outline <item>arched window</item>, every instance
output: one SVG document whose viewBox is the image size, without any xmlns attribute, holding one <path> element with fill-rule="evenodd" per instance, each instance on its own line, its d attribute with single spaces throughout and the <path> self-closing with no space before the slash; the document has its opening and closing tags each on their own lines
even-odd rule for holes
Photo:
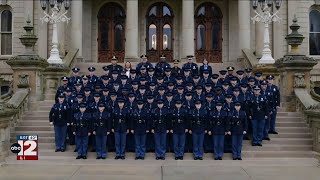
<svg viewBox="0 0 320 180">
<path fill-rule="evenodd" d="M 203 24 L 199 24 L 197 28 L 197 50 L 200 50 L 205 49 L 206 40 L 205 37 L 205 26 Z"/>
<path fill-rule="evenodd" d="M 221 62 L 222 60 L 222 17 L 222 13 L 219 7 L 212 3 L 204 3 L 199 6 L 196 11 L 195 22 L 195 35 L 196 53 L 195 51 L 197 62 L 202 62 L 204 58 L 211 62 Z"/>
<path fill-rule="evenodd" d="M 146 30 L 147 28 L 147 36 L 146 41 L 147 45 L 146 50 L 148 56 L 148 60 L 152 62 L 158 62 L 159 56 L 163 54 L 167 56 L 167 61 L 172 61 L 173 57 L 172 47 L 173 45 L 173 12 L 169 6 L 164 3 L 160 2 L 152 5 L 146 13 L 147 23 Z"/>
<path fill-rule="evenodd" d="M 310 25 L 309 42 L 309 47 L 310 55 L 320 55 L 320 11 L 318 10 L 312 9 L 314 10 L 311 10 L 309 15 Z"/>
<path fill-rule="evenodd" d="M 112 56 L 116 56 L 118 58 L 119 62 L 123 62 L 124 58 L 124 50 L 125 30 L 124 32 L 125 26 L 125 12 L 119 4 L 115 3 L 107 3 L 101 7 L 98 13 L 98 62 L 110 62 Z"/>
<path fill-rule="evenodd" d="M 3 10 L 1 13 L 1 34 L 1 55 L 12 55 L 12 14 L 10 10 Z"/>
<path fill-rule="evenodd" d="M 156 25 L 152 24 L 149 27 L 149 49 L 152 50 L 150 49 L 156 50 L 157 48 L 157 29 Z"/>
</svg>

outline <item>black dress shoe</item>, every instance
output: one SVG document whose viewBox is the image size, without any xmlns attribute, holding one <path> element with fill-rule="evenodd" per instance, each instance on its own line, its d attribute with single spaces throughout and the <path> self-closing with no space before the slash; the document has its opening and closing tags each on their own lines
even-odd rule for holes
<svg viewBox="0 0 320 180">
<path fill-rule="evenodd" d="M 197 158 L 200 160 L 203 160 L 203 158 L 201 157 Z"/>
<path fill-rule="evenodd" d="M 214 158 L 214 160 L 219 160 L 219 158 Z"/>
<path fill-rule="evenodd" d="M 180 160 L 183 160 L 183 157 L 181 155 Z"/>
<path fill-rule="evenodd" d="M 61 149 L 61 152 L 65 152 L 65 149 Z"/>
<path fill-rule="evenodd" d="M 120 158 L 121 157 L 117 156 L 115 158 L 116 160 Z"/>
<path fill-rule="evenodd" d="M 91 152 L 96 152 L 96 150 L 94 149 L 92 149 Z"/>
<path fill-rule="evenodd" d="M 139 160 L 141 158 L 139 157 L 135 157 L 135 160 Z"/>
<path fill-rule="evenodd" d="M 81 156 L 77 156 L 76 159 L 78 159 L 83 158 Z"/>
<path fill-rule="evenodd" d="M 86 159 L 87 159 L 87 156 L 84 156 L 81 158 Z"/>
<path fill-rule="evenodd" d="M 74 152 L 77 152 L 77 149 L 74 149 Z"/>
<path fill-rule="evenodd" d="M 237 158 L 238 160 L 242 160 L 241 156 L 240 158 Z"/>
<path fill-rule="evenodd" d="M 194 157 L 194 160 L 198 160 L 198 157 Z"/>
<path fill-rule="evenodd" d="M 262 146 L 262 144 L 260 143 L 256 144 L 259 146 Z"/>
<path fill-rule="evenodd" d="M 252 146 L 257 146 L 257 144 L 255 143 L 253 143 Z"/>
<path fill-rule="evenodd" d="M 57 152 L 62 151 L 60 149 L 56 149 L 55 152 Z"/>
<path fill-rule="evenodd" d="M 106 159 L 106 157 L 101 157 L 101 159 Z"/>
<path fill-rule="evenodd" d="M 161 157 L 161 160 L 165 160 L 165 157 Z"/>
<path fill-rule="evenodd" d="M 123 156 L 119 157 L 123 160 L 125 159 L 125 156 Z"/>
<path fill-rule="evenodd" d="M 265 137 L 265 138 L 262 139 L 265 140 L 271 141 L 270 140 L 270 138 L 269 137 Z"/>
<path fill-rule="evenodd" d="M 273 134 L 278 134 L 278 132 L 274 131 L 273 130 Z"/>
<path fill-rule="evenodd" d="M 180 157 L 175 157 L 175 161 L 176 160 L 180 159 Z"/>
<path fill-rule="evenodd" d="M 233 160 L 237 160 L 239 158 L 233 158 Z"/>
<path fill-rule="evenodd" d="M 219 157 L 219 160 L 222 160 L 222 157 Z"/>
<path fill-rule="evenodd" d="M 156 156 L 156 160 L 159 160 L 161 158 L 157 157 Z"/>
</svg>

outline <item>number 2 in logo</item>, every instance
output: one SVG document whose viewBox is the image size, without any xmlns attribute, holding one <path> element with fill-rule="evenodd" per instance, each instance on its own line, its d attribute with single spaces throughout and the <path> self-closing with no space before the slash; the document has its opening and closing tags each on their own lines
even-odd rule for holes
<svg viewBox="0 0 320 180">
<path fill-rule="evenodd" d="M 17 155 L 17 160 L 38 160 L 38 156 L 37 141 L 35 140 L 18 140 L 18 144 L 21 146 L 21 150 Z"/>
</svg>

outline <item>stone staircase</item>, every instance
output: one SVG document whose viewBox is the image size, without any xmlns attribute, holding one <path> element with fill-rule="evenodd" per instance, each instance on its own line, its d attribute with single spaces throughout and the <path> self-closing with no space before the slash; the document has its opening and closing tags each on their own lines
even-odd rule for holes
<svg viewBox="0 0 320 180">
<path fill-rule="evenodd" d="M 264 159 L 275 159 L 302 158 L 312 159 L 316 157 L 316 155 L 312 150 L 312 138 L 310 130 L 304 122 L 300 113 L 294 112 L 284 112 L 284 108 L 280 108 L 278 113 L 277 122 L 277 127 L 278 135 L 270 135 L 271 141 L 263 141 L 263 147 L 253 147 L 250 145 L 251 141 L 244 141 L 243 154 L 243 159 L 247 160 Z M 38 146 L 39 154 L 39 161 L 47 162 L 47 161 L 59 163 L 64 162 L 68 163 L 69 162 L 75 163 L 80 162 L 75 160 L 76 154 L 74 151 L 74 146 L 67 146 L 67 150 L 64 152 L 54 152 L 54 137 L 53 126 L 49 125 L 48 117 L 49 111 L 52 105 L 53 101 L 43 101 L 39 103 L 37 111 L 27 112 L 24 116 L 22 121 L 17 124 L 17 126 L 11 129 L 11 143 L 16 142 L 16 135 L 26 134 L 31 135 L 36 133 L 39 137 L 39 142 Z M 22 161 L 16 161 L 16 156 L 12 153 L 6 160 L 7 164 L 25 163 Z M 92 163 L 96 162 L 95 158 L 96 154 L 92 152 L 88 152 L 88 158 Z M 154 159 L 154 153 L 147 153 L 146 160 L 150 161 Z M 167 153 L 167 161 L 175 160 L 173 153 Z M 126 158 L 132 161 L 135 157 L 134 153 L 127 153 Z M 213 159 L 212 153 L 206 153 L 204 159 L 209 160 Z M 107 160 L 113 160 L 115 153 L 109 152 Z M 185 156 L 185 160 L 192 160 L 192 154 L 188 152 Z M 224 157 L 225 160 L 231 160 L 232 158 L 230 153 L 226 153 Z"/>
</svg>

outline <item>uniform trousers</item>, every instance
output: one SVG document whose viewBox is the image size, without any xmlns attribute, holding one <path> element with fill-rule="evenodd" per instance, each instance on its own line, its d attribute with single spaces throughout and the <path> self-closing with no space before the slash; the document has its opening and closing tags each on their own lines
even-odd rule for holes
<svg viewBox="0 0 320 180">
<path fill-rule="evenodd" d="M 184 153 L 185 143 L 185 134 L 184 132 L 180 134 L 176 133 L 173 133 L 173 142 L 175 157 L 183 157 Z"/>
<path fill-rule="evenodd" d="M 276 122 L 277 110 L 276 108 L 273 112 L 273 113 L 270 117 L 270 126 L 269 130 L 272 131 L 276 131 L 275 126 Z"/>
<path fill-rule="evenodd" d="M 136 134 L 134 135 L 135 139 L 135 147 L 136 157 L 145 157 L 146 147 L 146 134 Z"/>
<path fill-rule="evenodd" d="M 78 154 L 78 156 L 85 156 L 87 155 L 88 141 L 88 136 L 78 136 L 77 134 L 76 138 L 76 142 Z"/>
<path fill-rule="evenodd" d="M 204 149 L 203 150 L 204 135 L 205 133 L 204 132 L 200 133 L 193 133 L 195 132 L 192 133 L 193 139 L 193 151 L 194 157 L 198 158 L 202 158 L 203 157 L 203 153 Z"/>
<path fill-rule="evenodd" d="M 65 126 L 59 126 L 55 125 L 54 127 L 55 137 L 55 143 L 56 149 L 64 150 L 65 148 L 66 132 L 67 128 L 66 124 Z"/>
<path fill-rule="evenodd" d="M 125 156 L 126 140 L 126 132 L 115 132 L 115 144 L 116 152 L 116 156 L 124 157 Z"/>
<path fill-rule="evenodd" d="M 75 135 L 74 135 L 72 130 L 72 126 L 70 125 L 71 126 L 67 126 L 67 131 L 69 142 L 70 145 L 74 145 L 75 143 Z"/>
<path fill-rule="evenodd" d="M 165 133 L 155 133 L 155 151 L 156 157 L 165 157 L 166 149 L 166 138 L 167 134 Z"/>
<path fill-rule="evenodd" d="M 97 157 L 103 157 L 105 158 L 107 154 L 106 146 L 107 142 L 107 135 L 95 135 L 96 145 L 96 149 Z"/>
<path fill-rule="evenodd" d="M 252 122 L 253 134 L 253 144 L 257 144 L 262 143 L 263 135 L 264 126 L 265 122 L 263 118 L 262 119 L 258 119 L 252 118 L 254 119 L 250 122 Z"/>
<path fill-rule="evenodd" d="M 224 153 L 224 141 L 225 135 L 213 135 L 214 149 L 214 157 L 217 158 L 222 158 Z"/>
<path fill-rule="evenodd" d="M 233 158 L 241 158 L 242 143 L 243 141 L 243 135 L 239 134 L 241 135 L 232 135 L 232 150 Z"/>
</svg>

